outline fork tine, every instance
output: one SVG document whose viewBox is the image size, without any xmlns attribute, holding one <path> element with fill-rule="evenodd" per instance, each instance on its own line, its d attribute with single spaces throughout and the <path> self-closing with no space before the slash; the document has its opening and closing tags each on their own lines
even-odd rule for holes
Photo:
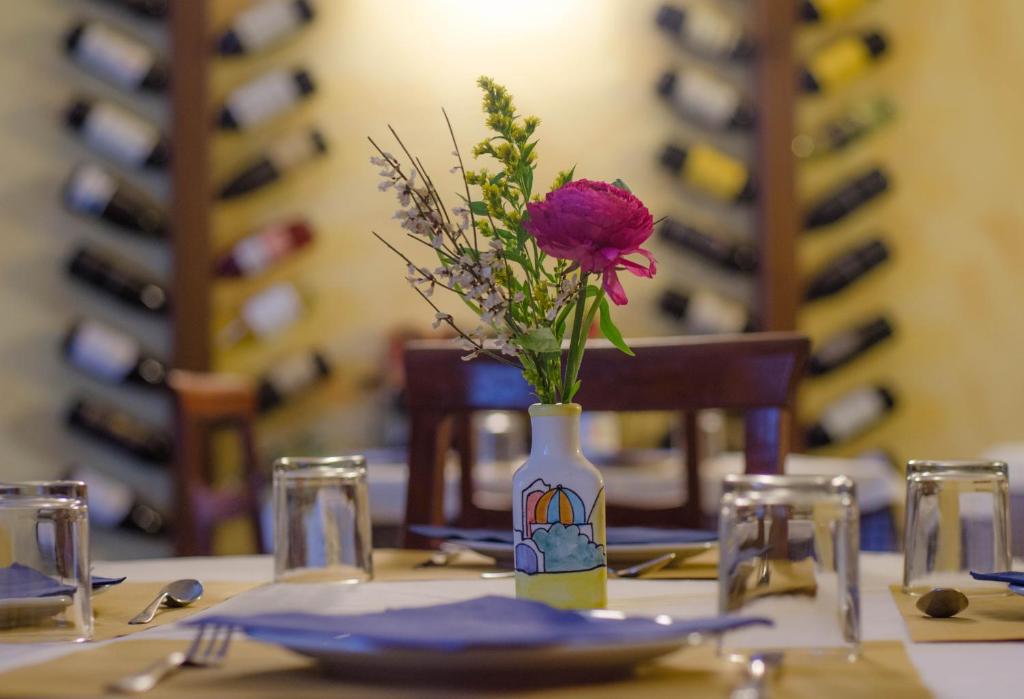
<svg viewBox="0 0 1024 699">
<path fill-rule="evenodd" d="M 197 633 L 195 637 L 186 652 L 186 658 L 187 662 L 191 662 L 199 656 L 198 651 L 201 644 L 207 628 L 207 624 L 204 624 L 199 626 Z"/>
<path fill-rule="evenodd" d="M 223 639 L 217 652 L 216 657 L 218 661 L 222 660 L 226 655 L 233 635 L 233 627 L 229 625 L 222 627 L 224 630 Z"/>
</svg>

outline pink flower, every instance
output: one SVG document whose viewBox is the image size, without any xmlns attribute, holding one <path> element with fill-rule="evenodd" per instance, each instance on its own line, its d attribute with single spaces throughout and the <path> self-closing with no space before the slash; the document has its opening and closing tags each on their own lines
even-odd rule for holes
<svg viewBox="0 0 1024 699">
<path fill-rule="evenodd" d="M 643 203 L 628 191 L 607 183 L 585 180 L 571 182 L 547 194 L 544 200 L 527 204 L 529 216 L 523 225 L 547 255 L 576 262 L 583 273 L 600 273 L 603 277 L 603 288 L 614 303 L 624 305 L 628 300 L 617 274 L 621 269 L 649 279 L 656 273 L 656 262 L 651 252 L 640 247 L 652 234 L 653 218 Z M 626 258 L 633 254 L 642 255 L 649 263 L 648 267 Z"/>
</svg>

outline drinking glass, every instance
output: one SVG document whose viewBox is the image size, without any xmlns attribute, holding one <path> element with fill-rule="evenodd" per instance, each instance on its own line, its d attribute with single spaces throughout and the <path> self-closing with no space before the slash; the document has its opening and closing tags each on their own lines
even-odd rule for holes
<svg viewBox="0 0 1024 699">
<path fill-rule="evenodd" d="M 955 587 L 969 594 L 1006 592 L 1005 583 L 975 581 L 970 575 L 971 570 L 983 572 L 1006 571 L 1011 569 L 1011 554 L 1008 475 L 1007 464 L 996 461 L 912 461 L 908 462 L 906 472 L 906 519 L 905 526 L 903 592 L 917 596 L 935 587 Z"/>
<path fill-rule="evenodd" d="M 93 629 L 88 534 L 87 493 L 85 484 L 77 481 L 40 482 L 0 484 L 0 642 L 86 641 L 91 637 Z"/>
<path fill-rule="evenodd" d="M 275 580 L 281 582 L 360 582 L 372 579 L 372 535 L 366 475 L 365 459 L 361 456 L 339 456 L 322 458 L 286 457 L 275 461 L 273 479 Z"/>
<path fill-rule="evenodd" d="M 752 627 L 724 635 L 719 643 L 721 653 L 739 659 L 750 653 L 792 647 L 811 647 L 851 659 L 860 656 L 860 612 L 858 559 L 859 515 L 854 481 L 845 476 L 773 475 L 729 475 L 724 478 L 720 513 L 719 612 L 768 617 L 774 622 L 774 627 Z"/>
</svg>

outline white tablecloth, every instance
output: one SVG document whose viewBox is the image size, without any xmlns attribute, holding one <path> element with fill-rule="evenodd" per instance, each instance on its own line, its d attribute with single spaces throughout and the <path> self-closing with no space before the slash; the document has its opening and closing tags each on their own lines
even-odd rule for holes
<svg viewBox="0 0 1024 699">
<path fill-rule="evenodd" d="M 887 587 L 900 577 L 901 557 L 891 554 L 863 554 L 861 581 L 864 641 L 901 639 L 926 684 L 939 698 L 1012 697 L 1021 695 L 1020 667 L 1024 659 L 1024 643 L 979 643 L 911 644 Z M 373 582 L 357 586 L 279 586 L 246 592 L 216 608 L 220 611 L 268 611 L 313 603 L 333 612 L 380 610 L 390 606 L 408 606 L 460 600 L 487 594 L 513 594 L 512 580 L 466 580 L 434 582 Z M 162 581 L 183 577 L 194 577 L 209 581 L 268 581 L 272 574 L 271 558 L 263 556 L 170 559 L 97 563 L 94 570 L 101 575 L 126 575 L 134 581 Z M 681 616 L 714 614 L 716 606 L 718 584 L 713 581 L 677 581 L 613 580 L 609 582 L 610 606 L 635 612 L 666 613 Z M 87 649 L 88 645 L 57 645 L 21 646 L 0 644 L 0 671 Z M 161 627 L 109 643 L 129 642 L 140 637 L 157 638 L 188 637 L 189 631 L 171 626 Z"/>
</svg>

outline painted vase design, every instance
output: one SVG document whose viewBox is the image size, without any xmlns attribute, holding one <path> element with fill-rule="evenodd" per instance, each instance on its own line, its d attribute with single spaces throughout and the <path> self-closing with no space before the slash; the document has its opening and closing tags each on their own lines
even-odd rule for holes
<svg viewBox="0 0 1024 699">
<path fill-rule="evenodd" d="M 544 602 L 560 608 L 586 609 L 605 607 L 606 601 L 605 499 L 603 481 L 598 470 L 585 459 L 580 448 L 579 431 L 581 408 L 578 404 L 531 405 L 532 443 L 530 458 L 516 471 L 513 480 L 513 516 L 517 596 Z"/>
</svg>

